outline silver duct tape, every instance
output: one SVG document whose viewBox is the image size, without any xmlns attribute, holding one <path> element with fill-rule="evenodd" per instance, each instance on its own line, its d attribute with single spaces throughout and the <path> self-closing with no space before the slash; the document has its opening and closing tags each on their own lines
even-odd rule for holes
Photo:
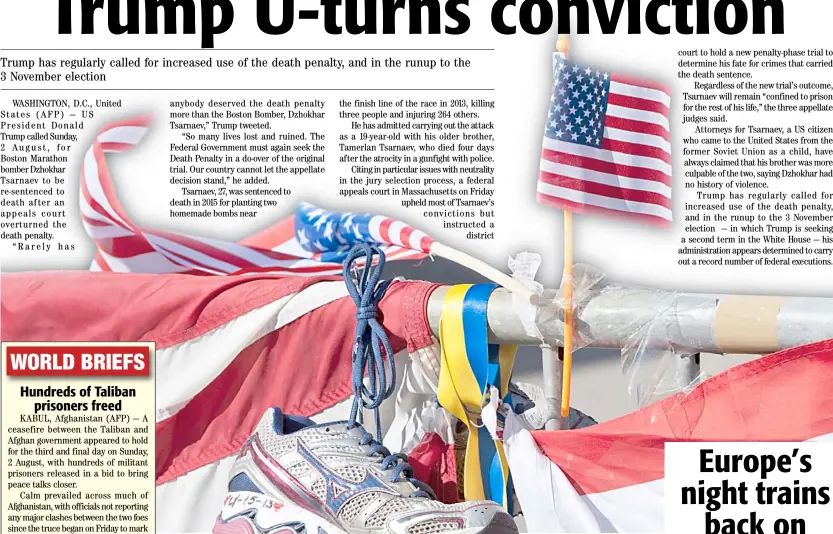
<svg viewBox="0 0 833 534">
<path fill-rule="evenodd" d="M 680 351 L 693 353 L 702 352 L 715 352 L 719 351 L 713 335 L 713 328 L 719 299 L 713 297 L 689 295 L 680 295 L 677 301 L 677 318 L 678 336 L 675 340 L 675 345 Z"/>
<path fill-rule="evenodd" d="M 668 303 L 663 301 L 662 294 L 655 292 L 622 288 L 606 288 L 603 292 L 589 300 L 578 316 L 579 320 L 586 325 L 592 346 L 616 348 L 623 347 L 633 334 L 646 327 L 656 318 L 659 311 L 668 309 Z"/>
<path fill-rule="evenodd" d="M 576 317 L 586 346 L 601 348 L 625 348 L 643 342 L 645 348 L 672 349 L 677 353 L 724 353 L 724 349 L 714 340 L 719 302 L 726 297 L 673 293 L 650 290 L 609 286 L 589 297 Z M 777 335 L 780 348 L 788 348 L 833 338 L 833 299 L 811 298 L 787 298 L 779 309 L 777 317 Z M 491 342 L 538 346 L 542 341 L 528 335 L 514 308 L 510 291 L 499 289 L 493 293 L 488 305 L 489 338 Z M 438 337 L 443 298 L 449 288 L 441 287 L 432 294 L 429 300 L 427 313 L 432 332 Z M 546 343 L 556 347 L 562 345 L 564 324 L 560 319 L 538 325 Z M 752 348 L 734 347 L 734 352 L 752 354 L 759 353 Z"/>
<path fill-rule="evenodd" d="M 681 353 L 717 350 L 712 333 L 712 326 L 717 306 L 717 298 L 694 295 L 684 295 L 658 291 L 622 288 L 609 288 L 589 301 L 580 317 L 588 325 L 591 335 L 590 346 L 620 348 L 642 344 L 644 348 L 659 349 L 673 349 Z"/>
<path fill-rule="evenodd" d="M 523 322 L 515 310 L 511 292 L 504 289 L 499 289 L 491 294 L 487 310 L 489 342 L 495 343 L 537 346 L 541 344 L 540 340 L 527 334 Z M 439 327 L 443 306 L 443 301 L 448 291 L 449 286 L 443 286 L 436 289 L 429 298 L 427 309 L 427 317 L 433 335 L 439 339 Z M 563 322 L 548 326 L 545 336 L 554 346 L 561 345 L 563 338 Z"/>
<path fill-rule="evenodd" d="M 787 300 L 780 308 L 777 319 L 777 335 L 780 348 L 784 349 L 833 338 L 833 299 L 815 298 L 804 298 L 794 297 Z"/>
</svg>

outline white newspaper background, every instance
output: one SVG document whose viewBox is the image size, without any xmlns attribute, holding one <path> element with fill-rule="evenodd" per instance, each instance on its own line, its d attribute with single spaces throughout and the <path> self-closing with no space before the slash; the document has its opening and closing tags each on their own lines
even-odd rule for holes
<svg viewBox="0 0 833 534">
<path fill-rule="evenodd" d="M 0 12 L 0 176 L 6 189 L 41 188 L 50 194 L 4 194 L 0 211 L 30 211 L 50 222 L 48 229 L 25 236 L 5 225 L 0 240 L 0 267 L 4 272 L 50 269 L 88 269 L 97 249 L 80 221 L 79 176 L 85 151 L 100 127 L 150 113 L 154 127 L 140 146 L 110 162 L 115 190 L 125 212 L 139 225 L 232 241 L 240 240 L 290 215 L 302 199 L 332 210 L 379 212 L 407 223 L 504 271 L 508 256 L 530 249 L 544 258 L 537 280 L 551 288 L 559 286 L 562 256 L 561 214 L 536 203 L 535 189 L 551 89 L 555 25 L 536 35 L 519 27 L 519 12 L 540 26 L 541 3 L 527 0 L 514 6 L 506 2 L 441 2 L 435 16 L 410 14 L 407 8 L 388 15 L 396 33 L 384 34 L 384 2 L 378 2 L 376 34 L 329 33 L 322 2 L 258 2 L 276 27 L 284 20 L 283 10 L 293 13 L 293 27 L 281 35 L 268 35 L 259 28 L 256 4 L 234 4 L 233 22 L 206 47 L 208 2 L 105 2 L 82 21 L 81 2 L 60 1 L 54 10 L 30 3 L 5 4 Z M 656 6 L 629 11 L 636 2 L 606 2 L 608 11 L 624 4 L 615 33 L 603 34 L 596 12 L 605 2 L 576 2 L 589 8 L 587 33 L 573 19 L 570 58 L 604 69 L 626 72 L 662 82 L 673 89 L 671 112 L 675 224 L 669 232 L 601 217 L 579 216 L 575 228 L 576 258 L 602 269 L 611 279 L 674 292 L 831 296 L 824 266 L 833 256 L 823 219 L 829 211 L 824 174 L 757 175 L 773 169 L 794 171 L 806 165 L 775 165 L 757 158 L 801 157 L 822 169 L 829 162 L 824 134 L 831 124 L 822 108 L 764 111 L 761 105 L 822 105 L 831 96 L 826 23 L 833 8 L 804 0 L 784 6 L 783 35 L 773 35 L 773 18 L 761 2 L 733 2 L 747 7 L 746 29 L 733 36 L 719 29 L 706 2 L 656 8 L 656 19 L 671 32 L 662 36 L 645 22 Z M 239 125 L 245 122 L 268 123 L 271 132 L 289 135 L 273 149 L 246 155 L 271 158 L 233 165 L 260 168 L 252 188 L 265 187 L 280 192 L 256 198 L 240 194 L 235 216 L 182 216 L 182 212 L 216 208 L 186 178 L 237 174 L 205 169 L 222 165 L 209 161 L 187 161 L 185 145 L 254 144 Z M 469 197 L 486 202 L 482 208 L 422 207 L 418 195 L 396 194 L 385 185 L 381 169 L 407 165 L 378 144 L 413 145 L 418 167 L 439 169 L 432 177 L 468 178 L 468 173 L 449 170 L 455 156 L 489 154 L 478 180 L 465 184 Z M 619 352 L 588 351 L 574 371 L 573 404 L 601 421 L 624 414 L 637 406 L 623 380 Z M 763 188 L 736 186 L 745 195 L 737 211 L 754 219 L 685 221 L 702 210 L 696 206 L 731 202 L 725 183 L 693 173 L 715 165 L 714 158 L 732 159 L 753 144 L 755 165 L 743 166 L 773 194 L 758 201 L 747 195 Z M 456 112 L 464 111 L 463 121 L 488 123 L 485 140 L 442 139 L 442 131 L 426 129 L 420 139 L 406 139 L 406 130 L 382 129 L 389 139 L 363 137 L 381 133 L 352 123 L 457 122 Z M 730 92 L 714 78 L 696 73 L 746 71 L 756 83 L 767 83 L 764 98 L 737 100 L 718 124 L 720 95 Z M 733 246 L 761 249 L 751 255 L 763 262 L 740 267 L 697 260 L 697 239 L 715 234 L 728 251 L 704 257 L 734 257 Z M 713 374 L 750 357 L 703 359 L 704 374 Z M 683 149 L 716 148 L 709 140 L 717 136 L 726 152 L 694 157 Z M 394 159 L 365 162 L 355 159 L 368 143 L 377 145 L 376 155 Z M 523 380 L 541 383 L 539 366 L 519 369 Z M 808 247 L 807 253 L 769 254 L 765 247 Z M 162 15 L 176 12 L 176 34 L 165 34 Z M 454 9 L 465 14 L 466 31 L 454 36 Z M 211 67 L 165 67 L 183 61 L 211 61 Z M 59 16 L 70 13 L 72 33 L 60 33 Z M 156 11 L 159 34 L 150 34 L 147 13 Z M 519 28 L 513 35 L 501 35 L 497 19 Z M 344 6 L 335 6 L 335 25 L 344 26 Z M 817 262 L 780 265 L 784 256 Z M 192 5 L 194 34 L 184 31 Z M 302 18 L 299 11 L 318 9 L 318 18 Z M 107 29 L 118 20 L 126 29 L 118 34 Z M 398 111 L 412 114 L 399 119 L 380 115 Z M 18 128 L 26 122 L 43 124 L 32 131 Z M 223 1 L 210 14 L 219 24 Z M 712 123 L 691 122 L 693 115 L 707 116 Z M 628 31 L 632 19 L 640 19 L 639 31 Z M 815 217 L 788 221 L 786 213 Z M 472 222 L 485 222 L 486 229 L 463 227 Z M 421 34 L 408 32 L 420 17 Z M 713 135 L 702 126 L 730 129 Z M 36 130 L 42 137 L 17 137 Z M 799 94 L 797 103 L 781 94 Z M 793 234 L 809 232 L 809 242 Z M 183 206 L 186 197 L 200 206 Z M 202 133 L 218 137 L 187 138 Z"/>
</svg>

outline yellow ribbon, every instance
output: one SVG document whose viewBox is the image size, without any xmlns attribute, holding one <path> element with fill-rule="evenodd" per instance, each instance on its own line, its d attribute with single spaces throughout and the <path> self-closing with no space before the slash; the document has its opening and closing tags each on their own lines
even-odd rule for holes
<svg viewBox="0 0 833 534">
<path fill-rule="evenodd" d="M 489 359 L 485 310 L 486 302 L 475 302 L 481 306 L 466 308 L 466 296 L 475 285 L 466 284 L 451 287 L 444 300 L 440 324 L 441 368 L 438 389 L 438 399 L 440 404 L 465 424 L 468 430 L 464 470 L 464 496 L 467 501 L 491 498 L 508 509 L 509 505 L 508 483 L 509 471 L 501 441 L 494 440 L 494 446 L 500 466 L 500 474 L 496 474 L 494 465 L 481 466 L 481 453 L 488 455 L 490 447 L 481 448 L 481 438 L 492 440 L 479 419 L 482 408 L 485 404 L 490 387 L 499 388 L 502 400 L 509 394 L 509 384 L 517 347 L 506 345 L 498 347 L 499 384 L 490 384 L 487 380 L 479 381 L 472 367 L 472 358 L 481 374 Z M 480 285 L 480 290 L 471 294 L 487 301 L 489 291 Z M 467 333 L 464 327 L 464 315 L 469 328 Z M 499 481 L 494 478 L 502 477 L 502 492 Z M 495 495 L 499 490 L 502 495 Z"/>
</svg>

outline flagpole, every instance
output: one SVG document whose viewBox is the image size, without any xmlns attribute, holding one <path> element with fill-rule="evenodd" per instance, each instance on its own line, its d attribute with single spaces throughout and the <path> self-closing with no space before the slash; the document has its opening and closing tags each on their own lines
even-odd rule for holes
<svg viewBox="0 0 833 534">
<path fill-rule="evenodd" d="M 566 419 L 569 415 L 571 390 L 572 357 L 573 347 L 573 230 L 573 213 L 565 208 L 563 212 L 564 222 L 564 269 L 562 282 L 565 311 L 565 322 L 563 352 L 563 362 L 561 408 L 561 416 Z M 566 57 L 569 51 L 569 38 L 567 34 L 560 34 L 556 44 L 556 51 Z"/>
</svg>

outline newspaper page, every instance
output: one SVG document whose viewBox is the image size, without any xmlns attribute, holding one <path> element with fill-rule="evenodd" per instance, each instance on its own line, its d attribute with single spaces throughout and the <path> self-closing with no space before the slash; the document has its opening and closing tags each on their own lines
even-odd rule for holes
<svg viewBox="0 0 833 534">
<path fill-rule="evenodd" d="M 628 532 L 817 534 L 829 531 L 833 448 L 833 186 L 833 52 L 827 28 L 833 7 L 811 0 L 256 0 L 60 0 L 0 4 L 0 338 L 2 342 L 2 527 L 3 532 L 393 533 Z"/>
</svg>

